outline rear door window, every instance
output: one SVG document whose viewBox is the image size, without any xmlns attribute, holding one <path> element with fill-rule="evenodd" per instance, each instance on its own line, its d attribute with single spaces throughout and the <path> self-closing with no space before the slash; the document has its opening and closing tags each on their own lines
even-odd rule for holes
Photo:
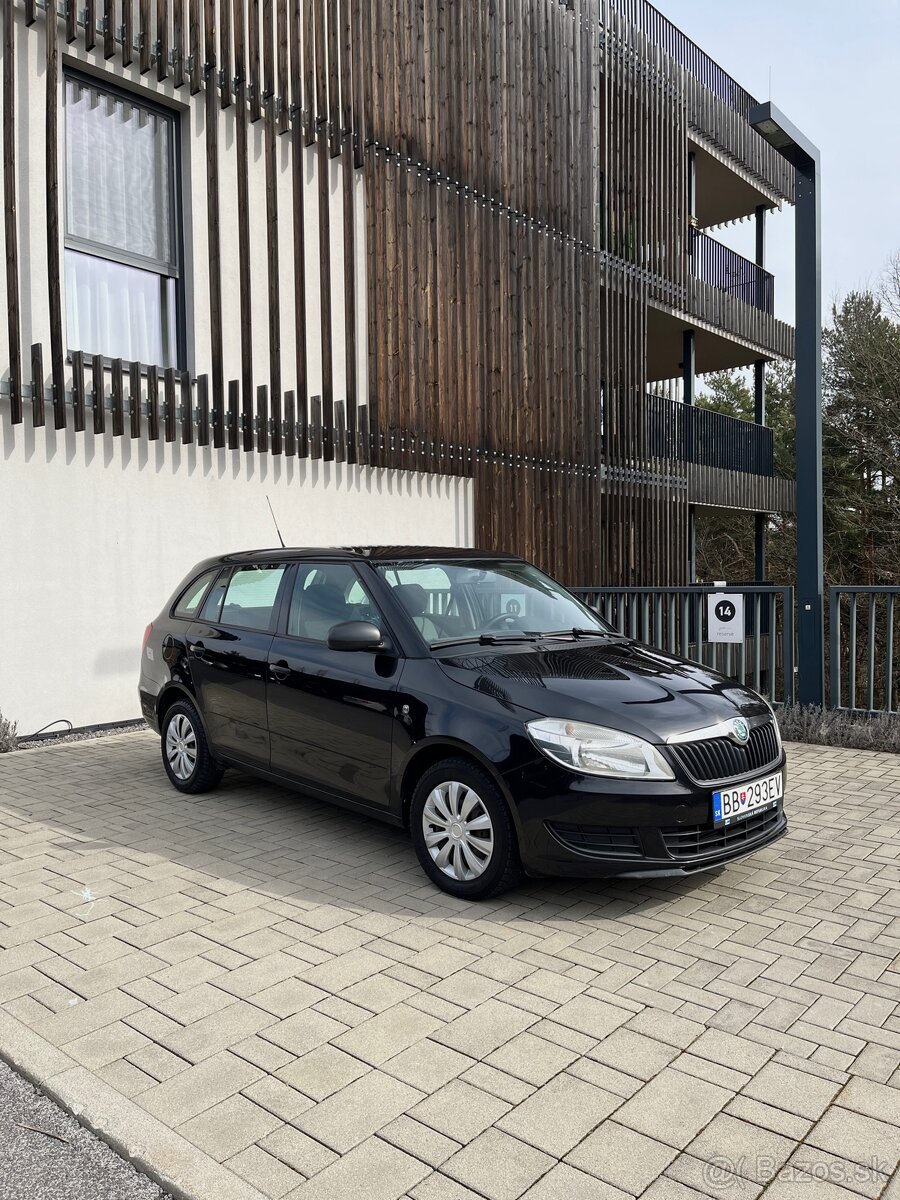
<svg viewBox="0 0 900 1200">
<path fill-rule="evenodd" d="M 235 568 L 228 581 L 218 623 L 252 630 L 267 631 L 274 629 L 276 604 L 283 577 L 286 569 L 284 565 L 258 565 L 254 564 Z"/>
</svg>

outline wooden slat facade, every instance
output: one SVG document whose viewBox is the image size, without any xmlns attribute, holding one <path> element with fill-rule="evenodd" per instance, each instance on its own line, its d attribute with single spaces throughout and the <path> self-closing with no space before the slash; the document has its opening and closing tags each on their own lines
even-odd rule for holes
<svg viewBox="0 0 900 1200">
<path fill-rule="evenodd" d="M 776 507 L 793 503 L 789 483 L 687 462 L 660 440 L 646 399 L 648 308 L 653 304 L 757 346 L 761 358 L 792 353 L 790 328 L 691 275 L 688 262 L 687 139 L 698 132 L 774 199 L 793 200 L 793 173 L 746 124 L 746 94 L 673 39 L 670 28 L 644 0 L 223 0 L 99 0 L 82 11 L 70 4 L 55 31 L 77 57 L 158 101 L 186 105 L 201 148 L 191 169 L 205 196 L 190 218 L 201 239 L 205 280 L 194 296 L 207 338 L 196 361 L 145 365 L 66 353 L 61 280 L 64 200 L 56 170 L 62 73 L 56 36 L 46 41 L 46 180 L 17 176 L 15 121 L 29 82 L 15 79 L 16 37 L 30 36 L 25 0 L 4 0 L 2 102 L 8 355 L 5 374 L 12 422 L 21 421 L 27 395 L 35 426 L 51 401 L 55 426 L 103 433 L 109 407 L 110 435 L 470 477 L 474 480 L 475 542 L 522 552 L 570 581 L 683 583 L 687 569 L 687 508 L 692 503 Z M 17 195 L 46 184 L 47 293 L 22 305 Z M 46 302 L 38 337 L 20 318 Z M 32 345 L 30 386 L 23 376 L 22 343 Z"/>
</svg>

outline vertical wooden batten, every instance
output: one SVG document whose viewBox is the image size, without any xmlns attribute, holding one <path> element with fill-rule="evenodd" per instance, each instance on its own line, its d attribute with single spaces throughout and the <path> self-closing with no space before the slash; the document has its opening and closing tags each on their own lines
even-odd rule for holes
<svg viewBox="0 0 900 1200">
<path fill-rule="evenodd" d="M 15 71 L 16 49 L 14 0 L 3 0 L 3 77 L 2 100 L 4 201 L 4 228 L 10 399 L 10 418 L 13 425 L 20 424 L 23 418 L 22 397 L 22 359 L 19 293 L 18 228 L 16 153 L 16 122 Z"/>
<path fill-rule="evenodd" d="M 63 349 L 60 256 L 58 133 L 61 98 L 59 74 L 58 23 L 55 0 L 48 0 L 46 15 L 45 142 L 47 262 L 51 371 L 53 394 L 54 428 L 60 429 L 66 427 L 66 396 Z"/>
<path fill-rule="evenodd" d="M 217 49 L 216 34 L 216 0 L 204 0 L 205 108 L 204 114 L 206 155 L 207 229 L 212 388 L 213 402 L 221 414 L 224 409 L 224 385 L 220 229 L 218 136 L 219 108 L 216 102 Z M 222 102 L 224 107 L 224 88 Z"/>
</svg>

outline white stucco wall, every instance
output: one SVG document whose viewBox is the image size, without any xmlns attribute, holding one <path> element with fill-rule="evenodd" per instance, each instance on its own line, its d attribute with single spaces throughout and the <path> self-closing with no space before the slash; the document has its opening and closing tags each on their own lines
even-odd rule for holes
<svg viewBox="0 0 900 1200">
<path fill-rule="evenodd" d="M 326 463 L 117 439 L 10 426 L 5 412 L 0 423 L 0 564 L 0 712 L 19 723 L 20 733 L 29 733 L 60 716 L 82 726 L 139 717 L 136 689 L 142 633 L 190 567 L 207 555 L 279 545 L 265 498 L 269 496 L 288 546 L 404 543 L 471 544 L 471 481 Z"/>
</svg>

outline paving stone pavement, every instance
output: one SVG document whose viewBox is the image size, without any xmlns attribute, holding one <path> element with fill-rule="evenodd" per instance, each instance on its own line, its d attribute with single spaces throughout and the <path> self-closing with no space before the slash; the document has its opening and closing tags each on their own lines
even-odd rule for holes
<svg viewBox="0 0 900 1200">
<path fill-rule="evenodd" d="M 789 747 L 789 836 L 750 860 L 688 879 L 644 881 L 532 881 L 488 904 L 466 904 L 440 894 L 421 874 L 404 833 L 229 771 L 217 793 L 186 800 L 165 782 L 155 736 L 136 733 L 0 757 L 0 1053 L 175 1194 L 205 1200 L 607 1200 L 711 1197 L 819 1200 L 855 1196 L 900 1199 L 900 756 L 813 747 Z"/>
</svg>

